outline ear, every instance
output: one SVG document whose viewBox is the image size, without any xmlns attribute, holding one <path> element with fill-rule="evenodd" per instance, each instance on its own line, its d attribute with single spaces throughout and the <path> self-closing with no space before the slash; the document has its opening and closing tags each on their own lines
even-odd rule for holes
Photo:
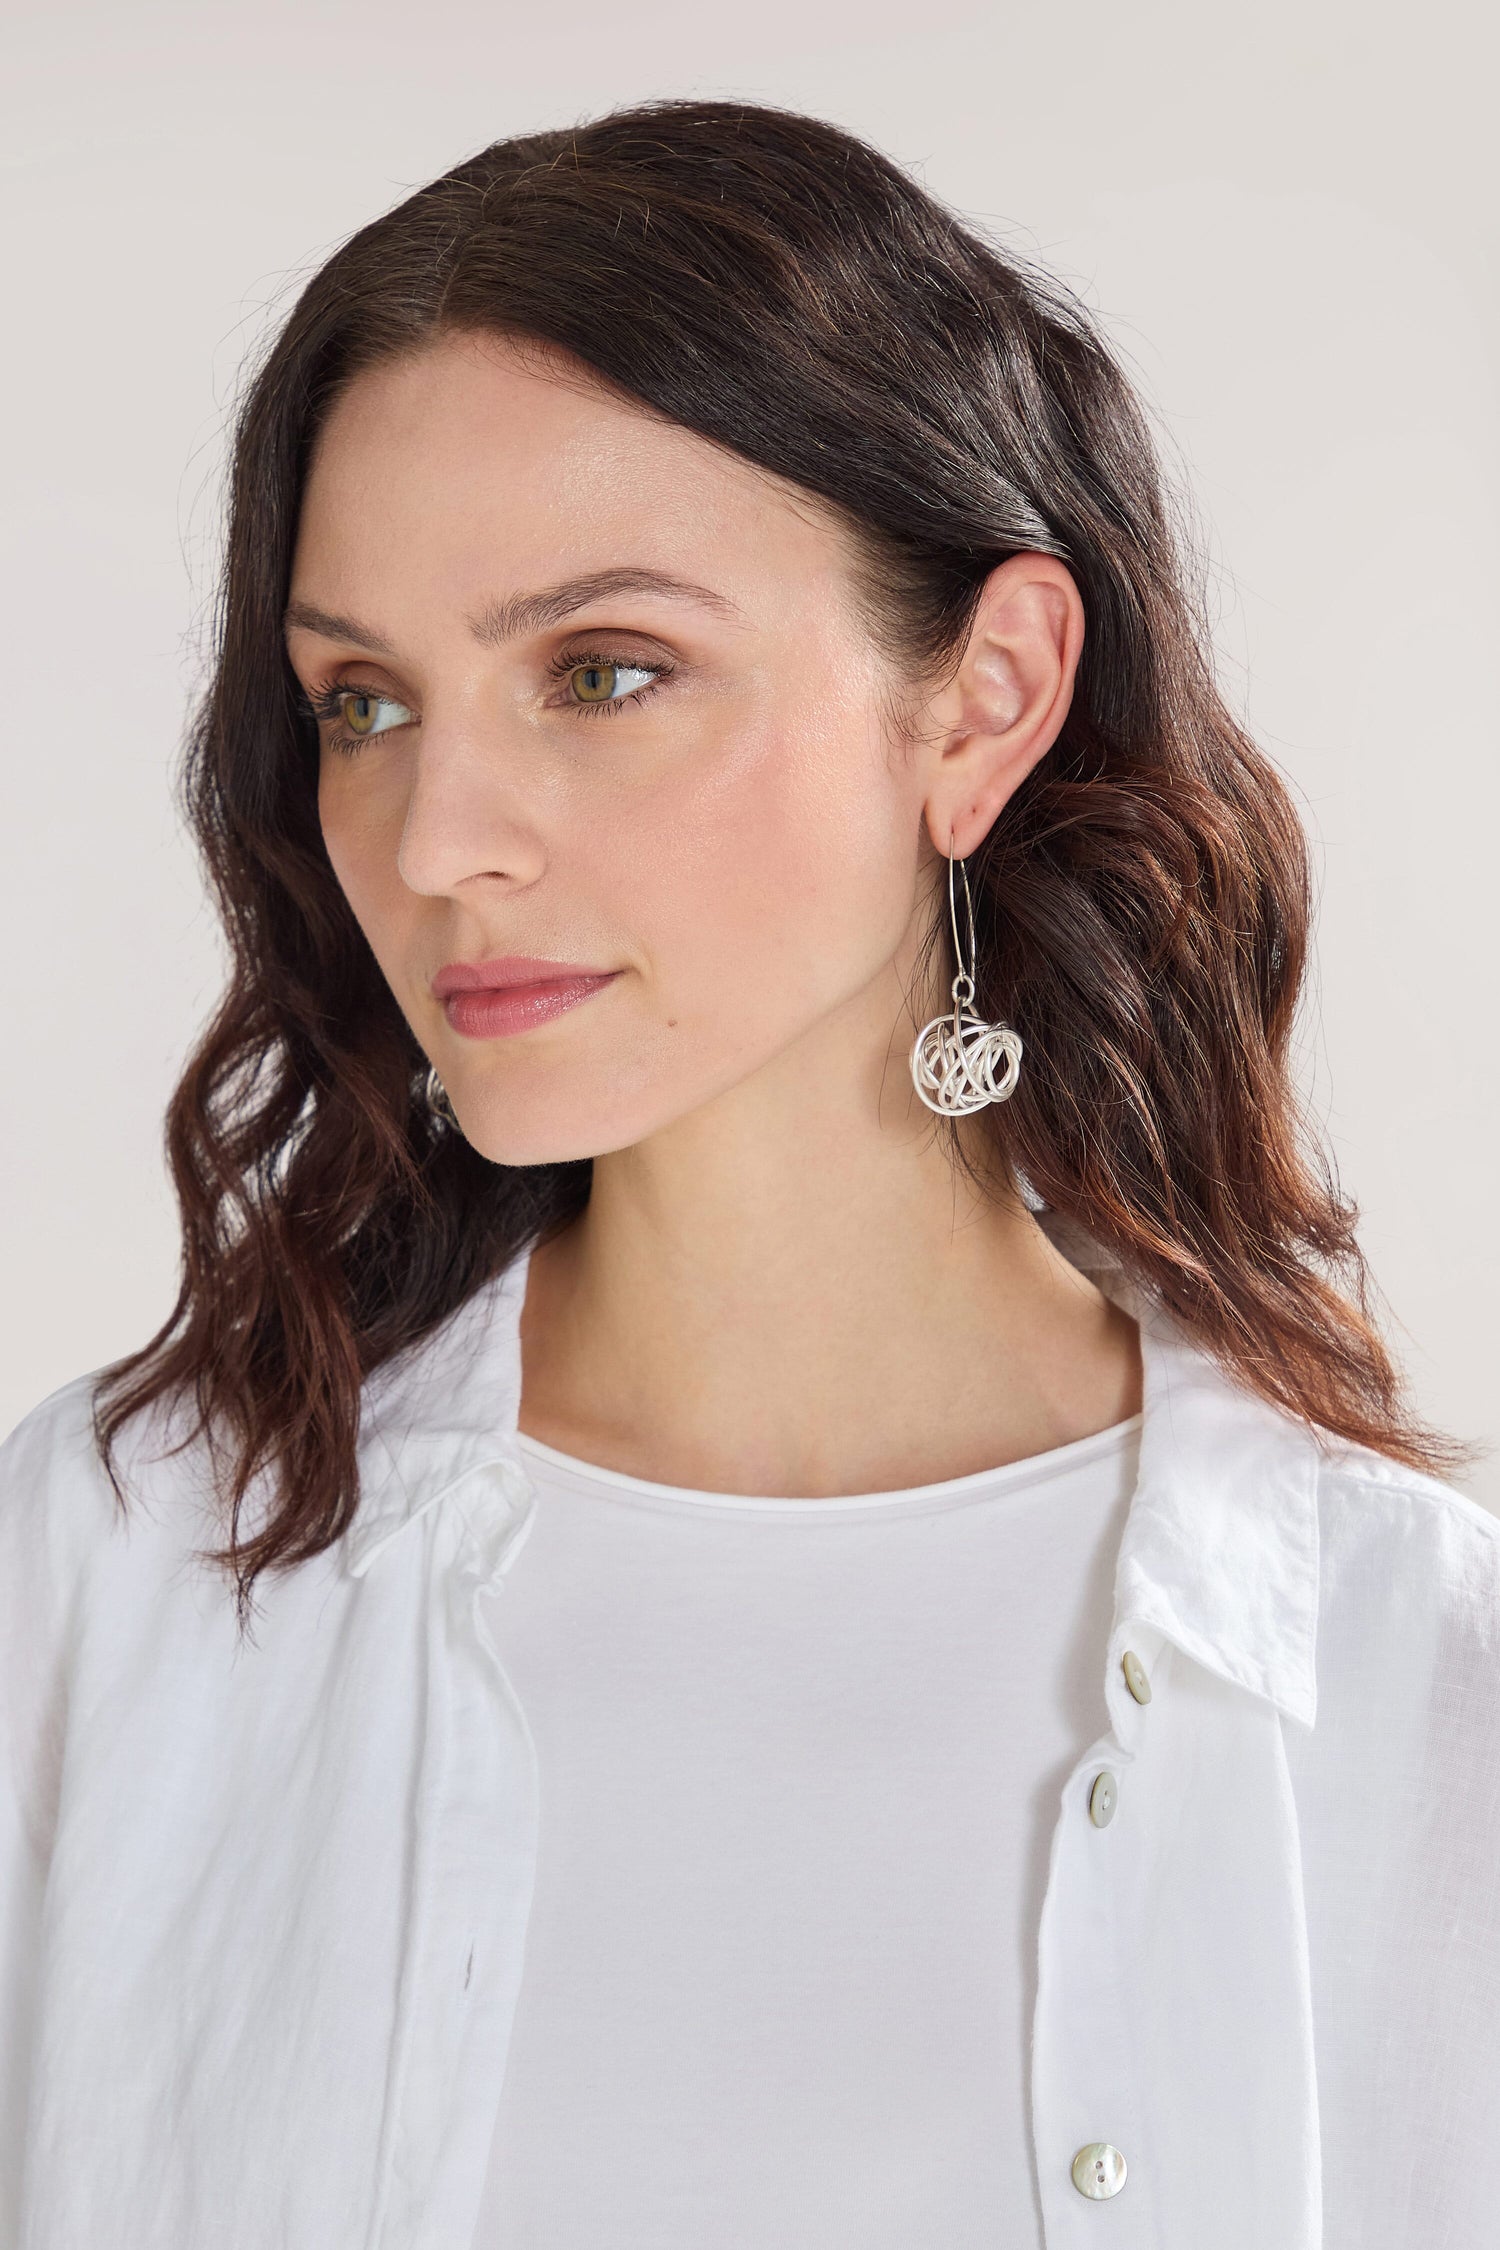
<svg viewBox="0 0 1500 2250">
<path fill-rule="evenodd" d="M 1074 579 L 1060 560 L 1026 551 L 999 565 L 986 579 L 958 665 L 929 700 L 923 734 L 933 757 L 924 812 L 933 844 L 943 856 L 964 857 L 980 843 L 1006 801 L 1055 741 L 1069 711 L 1084 635 L 1084 607 Z"/>
</svg>

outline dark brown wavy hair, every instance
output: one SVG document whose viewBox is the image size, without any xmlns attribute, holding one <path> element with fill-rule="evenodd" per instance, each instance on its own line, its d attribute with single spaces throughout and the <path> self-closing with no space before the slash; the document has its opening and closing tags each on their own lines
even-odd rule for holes
<svg viewBox="0 0 1500 2250">
<path fill-rule="evenodd" d="M 458 331 L 500 332 L 573 355 L 622 393 L 819 497 L 855 534 L 873 633 L 923 675 L 957 655 L 986 574 L 1019 550 L 1064 558 L 1082 592 L 1087 636 L 1063 733 L 972 853 L 979 1012 L 1022 1028 L 1029 1060 L 1013 1100 L 983 1113 L 1002 1162 L 1118 1256 L 1239 1381 L 1311 1423 L 1425 1469 L 1450 1467 L 1458 1450 L 1414 1419 L 1375 1327 L 1352 1211 L 1298 1113 L 1287 1061 L 1311 912 L 1306 841 L 1284 786 L 1220 699 L 1185 544 L 1143 411 L 1094 322 L 1067 290 L 981 239 L 875 150 L 825 122 L 730 101 L 669 101 L 485 148 L 353 235 L 309 280 L 246 390 L 237 423 L 213 674 L 189 733 L 184 797 L 232 947 L 231 980 L 173 1095 L 166 1139 L 184 1230 L 180 1294 L 157 1335 L 101 1376 L 94 1426 L 110 1476 L 121 1425 L 143 1406 L 184 1395 L 220 1466 L 242 1615 L 257 1573 L 317 1554 L 343 1532 L 355 1508 L 361 1381 L 588 1201 L 589 1160 L 505 1168 L 434 1128 L 420 1090 L 424 1062 L 330 869 L 316 810 L 317 743 L 281 635 L 309 448 L 333 400 L 360 370 Z M 258 1476 L 277 1497 L 259 1532 L 240 1540 L 241 1503 Z"/>
</svg>

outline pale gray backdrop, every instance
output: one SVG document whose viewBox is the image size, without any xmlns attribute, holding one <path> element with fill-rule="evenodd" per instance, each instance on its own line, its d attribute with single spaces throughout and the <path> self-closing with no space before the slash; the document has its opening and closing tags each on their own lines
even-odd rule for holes
<svg viewBox="0 0 1500 2250">
<path fill-rule="evenodd" d="M 176 1235 L 158 1147 L 164 1098 L 220 973 L 215 936 L 168 786 L 212 580 L 223 428 L 239 365 L 306 271 L 355 226 L 485 142 L 658 93 L 715 92 L 786 103 L 847 123 L 917 170 L 932 189 L 1071 281 L 1103 316 L 1160 418 L 1208 535 L 1227 689 L 1297 786 L 1319 849 L 1320 975 L 1302 1041 L 1309 1101 L 1328 1125 L 1420 1397 L 1437 1420 L 1480 1441 L 1500 1438 L 1493 1284 L 1500 1225 L 1491 1186 L 1497 1071 L 1496 333 L 1491 10 L 1447 1 L 1399 12 L 1326 0 L 1266 0 L 1249 7 L 825 2 L 728 10 L 662 0 L 514 4 L 217 0 L 217 5 L 29 4 L 11 15 L 0 105 L 8 317 L 0 373 L 6 674 L 0 886 L 4 979 L 2 1427 L 57 1384 L 142 1339 L 171 1301 Z M 1500 1456 L 1469 1483 L 1500 1506 Z"/>
</svg>

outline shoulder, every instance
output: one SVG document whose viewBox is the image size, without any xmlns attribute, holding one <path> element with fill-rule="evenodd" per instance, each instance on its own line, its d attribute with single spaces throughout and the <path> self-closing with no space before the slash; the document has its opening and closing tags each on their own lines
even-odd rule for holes
<svg viewBox="0 0 1500 2250">
<path fill-rule="evenodd" d="M 1466 1931 L 1467 1975 L 1500 2000 L 1500 1793 L 1494 1785 L 1500 1728 L 1500 1522 L 1476 1502 L 1447 1485 L 1378 1456 L 1330 1444 L 1322 1450 L 1317 1499 L 1319 1531 L 1315 1725 L 1284 1734 L 1299 1827 L 1306 1892 L 1328 2009 L 1339 2017 L 1379 2001 L 1371 2038 L 1386 2038 L 1395 2011 L 1410 2022 L 1422 2006 L 1448 2017 L 1468 2004 L 1448 1971 L 1458 1952 L 1434 1952 L 1439 1932 Z M 1369 1988 L 1356 2003 L 1353 1985 Z"/>
<path fill-rule="evenodd" d="M 92 1414 L 95 1373 L 76 1377 L 36 1405 L 0 1445 L 0 1833 L 24 1836 L 43 1862 L 55 1821 L 67 1700 L 67 1652 L 81 1588 L 88 1578 L 90 1558 L 111 1535 L 111 1511 L 118 1507 L 93 1441 Z"/>
<path fill-rule="evenodd" d="M 1453 1486 L 1366 1448 L 1327 1437 L 1319 1445 L 1318 1490 L 1320 1526 L 1334 1553 L 1352 1561 L 1362 1554 L 1394 1562 L 1403 1550 L 1414 1559 L 1429 1556 L 1445 1582 L 1453 1581 L 1456 1591 L 1492 1592 L 1500 1581 L 1500 1517 Z"/>
<path fill-rule="evenodd" d="M 1409 1687 L 1422 1679 L 1440 1697 L 1460 1696 L 1500 1718 L 1500 1517 L 1454 1487 L 1365 1448 L 1328 1439 L 1320 1443 L 1318 1477 L 1320 1662 L 1361 1657 L 1372 1668 L 1384 1660 Z"/>
<path fill-rule="evenodd" d="M 95 1435 L 94 1406 L 102 1368 L 75 1377 L 35 1405 L 0 1444 L 0 1606 L 6 1620 L 32 1636 L 57 1616 L 98 1555 L 129 1536 L 135 1526 L 176 1516 L 175 1500 L 194 1479 L 194 1448 L 171 1450 L 177 1433 L 171 1412 L 160 1407 L 138 1415 L 122 1427 L 115 1449 L 116 1486 L 106 1469 Z"/>
<path fill-rule="evenodd" d="M 154 1407 L 123 1424 L 115 1450 L 116 1489 L 95 1440 L 94 1405 L 102 1368 L 69 1380 L 31 1409 L 0 1444 L 0 1830 L 6 1826 L 3 1798 L 7 1790 L 20 1808 L 21 1826 L 44 1855 L 55 1816 L 68 1708 L 81 1652 L 86 1652 L 105 1683 L 114 1678 L 130 1636 L 150 1635 L 160 1623 L 152 1603 L 138 1599 L 141 1583 L 170 1585 L 177 1576 L 188 1532 L 200 1530 L 205 1466 L 201 1444 L 182 1444 L 183 1425 L 170 1409 Z"/>
<path fill-rule="evenodd" d="M 58 1557 L 81 1535 L 102 1529 L 103 1501 L 110 1489 L 93 1435 L 93 1403 L 98 1370 L 75 1377 L 35 1405 L 0 1444 L 0 1547 L 14 1564 L 27 1554 L 38 1560 L 44 1551 Z"/>
</svg>

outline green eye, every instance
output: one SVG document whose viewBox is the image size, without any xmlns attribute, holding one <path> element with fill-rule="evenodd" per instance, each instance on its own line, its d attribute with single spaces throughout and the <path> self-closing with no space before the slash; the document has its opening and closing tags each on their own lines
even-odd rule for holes
<svg viewBox="0 0 1500 2250">
<path fill-rule="evenodd" d="M 574 667 L 569 676 L 574 695 L 580 702 L 595 703 L 606 702 L 612 699 L 616 691 L 616 666 L 605 664 L 588 664 Z"/>
<path fill-rule="evenodd" d="M 380 699 L 360 691 L 348 691 L 340 697 L 341 715 L 350 732 L 360 736 L 373 733 L 380 708 Z"/>
<path fill-rule="evenodd" d="M 319 715 L 336 719 L 346 728 L 350 737 L 362 740 L 408 723 L 412 715 L 408 708 L 392 698 L 375 691 L 345 688 L 334 692 L 325 702 L 313 704 Z"/>
<path fill-rule="evenodd" d="M 592 661 L 573 666 L 567 674 L 569 689 L 574 699 L 581 704 L 597 706 L 621 701 L 652 683 L 658 676 L 657 670 L 622 664 Z"/>
</svg>

